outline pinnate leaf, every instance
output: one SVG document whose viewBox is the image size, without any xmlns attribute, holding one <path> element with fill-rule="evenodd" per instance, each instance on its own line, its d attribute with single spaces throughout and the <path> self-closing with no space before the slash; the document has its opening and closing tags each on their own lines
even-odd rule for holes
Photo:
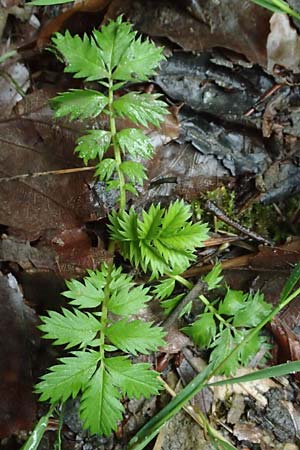
<svg viewBox="0 0 300 450">
<path fill-rule="evenodd" d="M 113 78 L 116 80 L 135 81 L 146 81 L 151 76 L 155 74 L 155 70 L 161 61 L 166 58 L 163 55 L 163 47 L 157 47 L 147 39 L 143 42 L 140 37 L 132 42 L 131 43 L 123 54 L 113 74 Z"/>
<path fill-rule="evenodd" d="M 84 119 L 98 116 L 102 111 L 108 102 L 108 98 L 100 92 L 94 90 L 82 89 L 72 89 L 68 91 L 60 94 L 49 101 L 55 112 L 55 117 L 59 118 L 68 115 L 71 120 L 79 119 Z"/>
<path fill-rule="evenodd" d="M 151 158 L 153 152 L 153 148 L 149 138 L 140 130 L 135 128 L 125 128 L 117 133 L 117 139 L 120 147 L 123 153 L 131 155 L 134 158 L 144 158 L 148 159 Z"/>
<path fill-rule="evenodd" d="M 108 305 L 109 311 L 115 314 L 123 316 L 128 316 L 137 313 L 140 309 L 144 307 L 145 303 L 151 300 L 151 296 L 147 295 L 149 289 L 142 286 L 132 288 L 132 284 L 126 285 L 128 286 L 123 286 L 122 289 L 118 289 L 112 293 Z"/>
<path fill-rule="evenodd" d="M 109 216 L 109 222 L 108 227 L 110 231 L 112 239 L 121 243 L 122 255 L 132 261 L 136 261 L 135 250 L 137 250 L 137 254 L 139 254 L 138 243 L 138 236 L 137 232 L 138 216 L 134 210 L 134 208 L 130 208 L 129 212 L 124 211 L 120 212 L 113 211 Z M 136 245 L 130 245 L 130 241 L 134 242 Z"/>
<path fill-rule="evenodd" d="M 161 301 L 161 305 L 164 310 L 164 313 L 168 316 L 177 305 L 180 301 L 185 295 L 184 293 L 182 294 L 178 294 L 177 296 Z M 182 311 L 181 311 L 180 316 L 181 318 L 182 312 Z"/>
<path fill-rule="evenodd" d="M 52 403 L 55 403 L 59 401 L 65 401 L 70 397 L 76 397 L 80 390 L 84 390 L 89 380 L 92 376 L 96 369 L 97 364 L 100 358 L 99 353 L 94 351 L 90 352 L 78 351 L 74 351 L 70 357 L 61 358 L 60 360 L 61 364 L 50 367 L 50 372 L 41 377 L 42 381 L 35 386 L 35 391 L 41 395 L 39 399 L 43 401 L 48 400 Z"/>
<path fill-rule="evenodd" d="M 236 342 L 244 342 L 239 349 L 238 353 L 238 357 L 241 364 L 245 366 L 250 360 L 260 349 L 264 345 L 266 349 L 268 344 L 265 344 L 263 337 L 258 334 L 254 336 L 249 340 L 245 341 L 246 336 L 249 334 L 249 331 L 244 329 L 245 330 L 240 330 L 236 331 Z"/>
<path fill-rule="evenodd" d="M 162 230 L 169 234 L 177 232 L 178 229 L 182 227 L 182 224 L 188 222 L 192 215 L 191 209 L 189 205 L 185 204 L 183 200 L 179 201 L 178 200 L 172 203 L 172 207 L 169 207 L 166 211 L 164 215 L 164 220 L 162 226 Z"/>
<path fill-rule="evenodd" d="M 157 238 L 161 231 L 162 220 L 165 210 L 159 205 L 161 204 L 155 205 L 153 203 L 148 211 L 142 210 L 142 219 L 138 225 L 138 235 L 140 240 L 150 241 Z"/>
<path fill-rule="evenodd" d="M 195 343 L 201 347 L 208 347 L 215 338 L 217 331 L 216 324 L 214 318 L 214 313 L 204 313 L 190 326 L 181 329 L 196 342 Z"/>
<path fill-rule="evenodd" d="M 159 282 L 155 287 L 153 291 L 153 292 L 156 296 L 158 299 L 162 300 L 170 296 L 172 293 L 175 287 L 175 279 L 171 278 L 166 278 L 166 279 Z"/>
<path fill-rule="evenodd" d="M 151 327 L 151 323 L 135 320 L 130 322 L 124 319 L 112 324 L 107 330 L 107 335 L 111 342 L 122 351 L 136 355 L 137 353 L 148 354 L 152 351 L 156 351 L 159 346 L 163 346 L 165 342 L 163 339 L 165 332 L 159 327 Z"/>
<path fill-rule="evenodd" d="M 105 180 L 109 180 L 112 176 L 114 172 L 116 169 L 116 163 L 115 159 L 110 158 L 106 158 L 99 163 L 96 168 L 95 175 L 99 177 L 99 179 L 103 181 Z"/>
<path fill-rule="evenodd" d="M 90 277 L 84 277 L 84 283 L 74 280 L 66 281 L 66 284 L 69 290 L 62 293 L 65 297 L 73 300 L 69 303 L 80 308 L 94 308 L 99 307 L 104 297 L 103 289 L 105 285 L 105 279 L 99 276 L 98 285 L 90 281 Z"/>
<path fill-rule="evenodd" d="M 72 36 L 67 30 L 65 35 L 58 33 L 51 39 L 55 47 L 62 55 L 67 65 L 66 64 L 65 72 L 73 73 L 75 78 L 84 78 L 88 81 L 99 80 L 105 78 L 107 78 L 108 74 L 103 61 L 100 48 L 96 44 L 94 40 L 85 35 L 82 40 L 78 35 Z"/>
<path fill-rule="evenodd" d="M 158 127 L 163 120 L 165 115 L 168 114 L 167 105 L 163 101 L 159 100 L 160 94 L 142 94 L 135 92 L 131 92 L 120 97 L 113 102 L 113 107 L 117 115 L 121 117 L 126 117 L 136 124 L 147 127 L 149 122 L 155 126 Z"/>
<path fill-rule="evenodd" d="M 103 362 L 100 367 L 89 382 L 82 396 L 80 407 L 80 415 L 84 423 L 84 428 L 88 428 L 91 432 L 93 434 L 97 433 L 101 435 L 109 436 L 111 432 L 116 430 L 118 421 L 122 420 L 122 413 L 124 409 L 119 399 L 120 395 L 118 391 L 113 385 L 111 377 L 105 369 Z"/>
<path fill-rule="evenodd" d="M 244 304 L 246 297 L 247 299 L 247 294 L 245 294 L 241 291 L 232 289 L 228 289 L 225 297 L 223 301 L 220 305 L 218 310 L 220 315 L 221 314 L 230 315 L 235 315 L 239 310 L 243 308 L 245 303 Z"/>
<path fill-rule="evenodd" d="M 203 277 L 203 281 L 207 283 L 208 290 L 212 290 L 218 288 L 223 278 L 223 275 L 221 275 L 222 271 L 222 267 L 221 263 L 219 263 L 214 265 L 212 269 L 207 275 Z"/>
<path fill-rule="evenodd" d="M 84 135 L 77 139 L 77 146 L 75 147 L 75 151 L 79 157 L 83 159 L 85 164 L 87 165 L 88 161 L 92 159 L 99 158 L 97 159 L 102 160 L 104 154 L 108 148 L 111 142 L 111 133 L 107 131 L 103 130 L 89 130 L 88 134 Z"/>
<path fill-rule="evenodd" d="M 62 307 L 62 314 L 54 311 L 49 311 L 49 317 L 45 316 L 41 317 L 43 324 L 39 326 L 39 329 L 44 332 L 43 338 L 48 339 L 54 339 L 54 345 L 66 345 L 66 349 L 72 347 L 79 345 L 83 347 L 90 345 L 99 331 L 100 325 L 99 321 L 90 313 L 84 313 L 78 310 L 70 311 Z"/>
<path fill-rule="evenodd" d="M 133 32 L 131 24 L 127 22 L 122 22 L 122 17 L 120 16 L 114 21 L 110 21 L 107 25 L 103 26 L 100 31 L 97 30 L 93 32 L 94 39 L 100 48 L 101 52 L 102 58 L 108 71 L 112 71 L 119 63 L 120 59 L 130 45 L 134 38 L 135 38 L 136 32 Z"/>
<path fill-rule="evenodd" d="M 264 299 L 264 295 L 259 292 L 254 293 L 256 294 L 249 294 L 243 308 L 238 310 L 234 317 L 233 324 L 236 327 L 254 327 L 260 323 L 263 319 L 269 315 L 272 310 L 272 305 L 268 304 Z"/>
<path fill-rule="evenodd" d="M 162 386 L 160 381 L 158 379 L 158 373 L 150 369 L 150 365 L 146 363 L 142 363 L 132 364 L 128 358 L 123 356 L 108 358 L 105 360 L 105 364 L 112 378 L 113 384 L 119 387 L 123 394 L 131 398 L 135 398 L 139 399 L 142 396 L 146 398 L 158 394 Z"/>
<path fill-rule="evenodd" d="M 139 163 L 132 161 L 125 161 L 120 164 L 120 169 L 124 174 L 132 183 L 136 183 L 142 185 L 145 179 L 147 179 L 146 171 L 143 165 Z"/>
<path fill-rule="evenodd" d="M 239 365 L 239 361 L 238 357 L 234 354 L 229 356 L 235 346 L 239 344 L 239 338 L 237 339 L 233 336 L 231 330 L 227 328 L 223 330 L 223 331 L 212 344 L 213 350 L 210 356 L 209 361 L 213 363 L 216 368 L 219 364 L 223 362 L 223 363 L 218 372 L 218 374 L 224 374 L 228 376 L 235 373 Z"/>
<path fill-rule="evenodd" d="M 142 219 L 138 218 L 137 213 L 131 208 L 129 213 L 122 212 L 118 214 L 111 214 L 110 219 L 111 224 L 109 227 L 112 233 L 112 238 L 121 241 L 122 253 L 125 258 L 129 258 L 132 263 L 137 266 L 140 265 L 144 271 L 151 270 L 154 277 L 169 272 L 183 272 L 194 258 L 194 252 L 196 248 L 202 246 L 204 241 L 208 236 L 208 229 L 206 224 L 195 224 L 185 221 L 175 220 L 176 225 L 173 226 L 170 220 L 173 208 L 178 212 L 178 204 L 182 202 L 175 202 L 166 210 L 159 205 L 152 205 L 149 210 L 142 212 Z M 167 218 L 167 226 L 164 225 L 165 218 Z M 182 220 L 186 216 L 182 215 Z M 136 234 L 136 227 L 138 231 Z"/>
<path fill-rule="evenodd" d="M 117 290 L 121 290 L 124 288 L 129 287 L 127 288 L 131 288 L 136 284 L 132 281 L 133 277 L 132 276 L 122 272 L 122 267 L 118 267 L 118 268 L 114 267 L 111 273 L 110 288 L 110 290 L 114 292 Z"/>
</svg>

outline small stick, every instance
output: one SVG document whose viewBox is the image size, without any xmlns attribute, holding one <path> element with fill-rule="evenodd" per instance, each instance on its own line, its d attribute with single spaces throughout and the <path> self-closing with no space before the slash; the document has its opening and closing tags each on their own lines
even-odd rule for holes
<svg viewBox="0 0 300 450">
<path fill-rule="evenodd" d="M 198 298 L 200 294 L 206 293 L 207 289 L 207 284 L 201 280 L 198 280 L 198 281 L 194 286 L 188 293 L 177 305 L 172 311 L 168 317 L 164 320 L 162 324 L 165 329 L 170 328 L 174 323 L 177 319 L 179 315 L 182 310 L 189 302 L 194 300 Z"/>
<path fill-rule="evenodd" d="M 261 243 L 272 246 L 274 244 L 273 243 L 262 236 L 247 228 L 237 222 L 226 215 L 224 211 L 219 208 L 216 204 L 209 200 L 205 203 L 205 207 L 208 211 L 212 212 L 215 216 L 228 225 L 231 226 L 240 232 Z"/>
<path fill-rule="evenodd" d="M 12 176 L 4 177 L 0 178 L 0 182 L 2 182 L 13 181 L 30 177 L 33 178 L 49 175 L 61 175 L 81 172 L 94 170 L 97 166 L 91 166 L 87 167 L 74 168 L 55 170 L 42 172 L 30 173 L 23 174 Z"/>
<path fill-rule="evenodd" d="M 282 84 L 276 84 L 262 94 L 259 98 L 250 109 L 246 111 L 243 115 L 246 117 L 248 117 L 252 115 L 256 110 L 259 105 L 264 101 L 275 93 L 282 87 L 285 86 Z"/>
</svg>

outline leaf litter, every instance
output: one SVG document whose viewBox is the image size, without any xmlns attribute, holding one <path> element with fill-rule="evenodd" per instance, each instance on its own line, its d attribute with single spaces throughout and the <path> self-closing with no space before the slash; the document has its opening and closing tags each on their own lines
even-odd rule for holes
<svg viewBox="0 0 300 450">
<path fill-rule="evenodd" d="M 145 6 L 145 2 L 99 2 L 94 9 L 102 9 L 109 3 L 106 18 L 124 12 L 135 23 L 138 30 L 157 39 L 164 39 L 171 51 L 178 46 L 186 52 L 175 52 L 169 63 L 178 62 L 171 77 L 163 66 L 155 82 L 176 106 L 180 107 L 177 117 L 181 123 L 181 134 L 178 136 L 178 123 L 171 118 L 171 128 L 155 137 L 158 141 L 156 157 L 150 164 L 150 177 L 148 186 L 135 201 L 138 208 L 157 197 L 166 202 L 178 195 L 189 200 L 196 199 L 204 192 L 223 184 L 233 187 L 241 184 L 257 198 L 269 203 L 297 192 L 299 177 L 297 158 L 298 87 L 289 82 L 276 96 L 256 108 L 256 103 L 277 80 L 272 73 L 272 65 L 283 63 L 266 46 L 269 30 L 270 13 L 246 1 L 242 8 L 234 8 L 231 2 L 203 7 L 199 2 L 152 2 Z M 31 285 L 42 272 L 59 273 L 58 278 L 83 274 L 86 268 L 96 268 L 107 256 L 105 250 L 105 236 L 101 235 L 101 224 L 114 201 L 93 180 L 89 172 L 11 181 L 1 186 L 0 222 L 4 231 L 1 244 L 1 266 L 3 270 L 13 271 L 29 293 Z M 53 122 L 49 109 L 44 105 L 51 94 L 45 93 L 44 86 L 48 88 L 51 71 L 36 75 L 41 88 L 28 95 L 0 125 L 2 145 L 1 158 L 1 176 L 6 177 L 35 172 L 76 168 L 79 162 L 72 154 L 79 127 L 64 123 Z M 272 433 L 264 437 L 261 430 L 266 426 L 254 418 L 234 426 L 233 435 L 244 445 L 256 433 L 265 445 L 275 442 Z M 280 354 L 289 346 L 290 355 L 297 357 L 297 327 L 289 322 L 289 317 L 297 317 L 297 304 L 282 320 L 286 340 Z M 270 270 L 270 279 L 285 260 L 285 274 L 298 257 L 298 249 L 278 251 L 278 260 Z M 270 258 L 275 262 L 277 249 L 261 248 L 258 273 L 268 267 Z M 59 15 L 51 25 L 50 30 L 60 30 L 65 19 L 77 11 L 83 18 L 85 11 L 74 8 L 74 12 Z M 256 256 L 248 252 L 237 263 L 253 271 Z M 119 444 L 109 441 L 90 444 L 101 448 L 117 448 Z M 81 439 L 82 445 L 88 444 L 88 436 L 83 438 L 79 427 L 71 436 Z M 176 423 L 175 431 L 167 432 L 167 440 L 179 427 L 186 431 L 184 415 L 180 426 Z M 43 45 L 50 33 L 45 28 L 45 34 L 40 37 L 39 46 Z M 175 449 L 177 444 L 164 442 L 161 448 Z M 243 114 L 255 105 L 253 117 Z M 294 35 L 290 22 L 285 24 L 287 31 Z M 242 434 L 242 425 L 250 427 L 250 432 Z M 295 67 L 284 60 L 290 71 L 296 72 Z M 275 281 L 274 298 L 281 287 Z M 176 349 L 179 356 L 188 343 Z M 32 61 L 29 57 L 27 67 L 33 71 Z M 14 428 L 14 432 L 27 427 L 21 425 Z M 255 183 L 246 184 L 248 175 Z M 156 407 L 148 405 L 152 415 Z M 41 300 L 40 293 L 31 297 Z M 252 34 L 253 29 L 260 29 L 259 33 Z M 286 45 L 283 51 L 285 57 L 288 50 Z M 147 405 L 142 414 L 147 416 Z M 198 51 L 200 56 L 188 52 Z M 277 443 L 278 450 L 285 447 Z M 262 68 L 252 65 L 258 62 Z M 268 397 L 268 405 L 274 405 Z M 141 424 L 141 416 L 135 425 Z M 293 396 L 298 392 L 294 386 Z M 269 73 L 264 72 L 268 64 Z"/>
</svg>

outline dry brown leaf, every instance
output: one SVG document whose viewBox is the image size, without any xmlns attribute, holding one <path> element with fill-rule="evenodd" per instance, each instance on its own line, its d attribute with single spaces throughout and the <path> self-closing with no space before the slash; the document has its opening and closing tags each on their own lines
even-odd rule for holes
<svg viewBox="0 0 300 450">
<path fill-rule="evenodd" d="M 30 334 L 30 321 L 28 311 L 30 310 L 25 306 L 23 297 L 19 288 L 16 280 L 13 275 L 4 276 L 0 273 L 0 325 L 2 336 L 0 344 L 0 396 L 1 400 L 0 407 L 0 438 L 7 437 L 20 430 L 30 430 L 35 420 L 36 407 L 32 389 L 31 355 Z"/>
</svg>

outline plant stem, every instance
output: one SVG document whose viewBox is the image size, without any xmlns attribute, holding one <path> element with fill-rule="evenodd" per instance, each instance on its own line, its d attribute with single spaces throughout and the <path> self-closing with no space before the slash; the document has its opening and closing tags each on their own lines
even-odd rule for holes
<svg viewBox="0 0 300 450">
<path fill-rule="evenodd" d="M 200 299 L 209 310 L 210 312 L 214 314 L 217 319 L 222 323 L 224 324 L 224 326 L 233 330 L 236 328 L 234 327 L 229 323 L 219 314 L 217 310 L 209 301 L 204 295 L 200 295 L 199 297 Z"/>
<path fill-rule="evenodd" d="M 103 362 L 105 355 L 105 339 L 107 323 L 108 315 L 108 302 L 110 298 L 110 290 L 111 274 L 113 269 L 113 265 L 109 263 L 108 268 L 108 272 L 106 280 L 106 284 L 104 288 L 104 297 L 102 303 L 101 317 L 100 344 L 100 356 L 101 362 Z"/>
<path fill-rule="evenodd" d="M 192 289 L 194 285 L 190 282 L 181 276 L 179 275 L 174 275 L 167 273 L 166 275 L 182 284 L 182 285 L 186 287 L 190 290 Z"/>
<path fill-rule="evenodd" d="M 110 130 L 111 134 L 115 160 L 117 165 L 117 171 L 119 180 L 120 200 L 120 210 L 125 210 L 126 206 L 126 197 L 125 180 L 124 175 L 120 168 L 122 161 L 120 148 L 117 141 L 117 135 L 115 117 L 113 109 L 113 102 L 114 98 L 113 93 L 113 81 L 110 77 L 109 81 L 108 94 L 109 101 L 108 104 L 109 116 Z"/>
</svg>

